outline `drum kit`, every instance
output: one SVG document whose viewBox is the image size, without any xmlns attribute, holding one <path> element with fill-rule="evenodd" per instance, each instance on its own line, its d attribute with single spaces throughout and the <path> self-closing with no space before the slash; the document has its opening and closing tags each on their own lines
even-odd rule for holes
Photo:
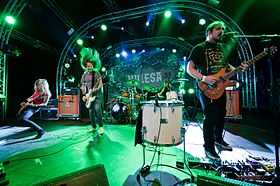
<svg viewBox="0 0 280 186">
<path fill-rule="evenodd" d="M 115 122 L 120 124 L 129 123 L 136 124 L 136 120 L 138 119 L 139 111 L 144 105 L 144 114 L 148 114 L 148 112 L 146 113 L 146 105 L 149 109 L 152 101 L 162 98 L 156 94 L 159 92 L 158 88 L 151 85 L 143 85 L 142 90 L 140 87 L 139 89 L 140 83 L 138 80 L 128 80 L 125 87 L 119 86 L 119 95 L 115 95 L 111 101 L 107 104 L 109 108 L 109 113 Z M 183 110 L 176 107 L 179 105 L 178 99 L 178 95 L 176 91 L 171 91 L 166 94 L 167 101 L 173 100 L 176 104 L 175 108 L 173 103 L 172 108 L 176 110 L 178 109 Z M 178 79 L 171 82 L 176 83 L 185 81 L 189 81 L 186 79 Z M 160 104 L 165 104 L 165 102 L 161 100 Z M 163 110 L 167 109 L 165 105 L 162 109 Z M 183 106 L 182 102 L 180 106 Z M 178 111 L 181 112 L 183 111 Z M 157 117 L 159 116 L 154 116 Z M 176 139 L 175 142 L 176 144 Z"/>
</svg>

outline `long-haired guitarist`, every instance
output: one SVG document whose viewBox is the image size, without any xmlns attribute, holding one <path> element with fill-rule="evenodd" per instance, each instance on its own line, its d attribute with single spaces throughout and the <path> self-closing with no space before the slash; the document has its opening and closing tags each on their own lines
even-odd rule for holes
<svg viewBox="0 0 280 186">
<path fill-rule="evenodd" d="M 37 139 L 42 137 L 42 136 L 46 131 L 41 127 L 37 124 L 29 119 L 32 116 L 40 110 L 40 107 L 45 106 L 47 105 L 50 97 L 51 97 L 51 93 L 49 89 L 49 85 L 47 80 L 45 79 L 39 79 L 35 81 L 34 86 L 34 93 L 29 97 L 28 97 L 26 102 L 22 102 L 20 110 L 18 112 L 19 118 L 23 123 L 37 131 L 38 133 L 35 138 Z"/>
<path fill-rule="evenodd" d="M 102 77 L 99 72 L 99 71 L 101 67 L 101 62 L 99 58 L 99 54 L 96 49 L 88 48 L 83 48 L 80 53 L 81 55 L 80 62 L 81 60 L 81 65 L 82 67 L 85 71 L 81 78 L 81 90 L 83 95 L 82 99 L 85 103 L 89 111 L 89 116 L 92 126 L 92 128 L 88 130 L 88 133 L 92 133 L 96 131 L 97 123 L 99 126 L 99 133 L 102 135 L 104 132 L 102 120 L 102 109 L 101 105 L 103 92 L 102 89 Z"/>
<path fill-rule="evenodd" d="M 224 90 L 225 86 L 225 81 L 219 77 L 221 72 L 228 72 L 234 70 L 234 67 L 229 64 L 228 57 L 229 52 L 226 46 L 220 42 L 223 38 L 226 27 L 224 23 L 220 21 L 215 21 L 206 28 L 206 41 L 203 42 L 197 45 L 193 48 L 189 57 L 189 62 L 187 67 L 187 71 L 190 75 L 198 80 L 199 92 L 199 97 L 204 113 L 203 132 L 205 153 L 207 157 L 213 160 L 221 160 L 215 149 L 215 145 L 219 147 L 219 149 L 232 151 L 232 147 L 224 141 L 223 137 L 224 121 L 226 114 L 226 94 Z M 248 65 L 242 63 L 241 67 L 244 72 L 247 69 Z"/>
</svg>

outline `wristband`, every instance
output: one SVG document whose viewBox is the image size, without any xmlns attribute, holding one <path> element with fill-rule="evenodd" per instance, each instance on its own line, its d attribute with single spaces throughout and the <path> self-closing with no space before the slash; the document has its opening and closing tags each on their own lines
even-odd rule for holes
<svg viewBox="0 0 280 186">
<path fill-rule="evenodd" d="M 202 81 L 205 82 L 206 78 L 206 76 L 202 76 Z"/>
</svg>

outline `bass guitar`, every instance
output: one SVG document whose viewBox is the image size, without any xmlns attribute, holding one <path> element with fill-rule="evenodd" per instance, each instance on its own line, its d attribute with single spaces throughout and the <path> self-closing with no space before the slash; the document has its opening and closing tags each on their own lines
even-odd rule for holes
<svg viewBox="0 0 280 186">
<path fill-rule="evenodd" d="M 230 78 L 242 70 L 242 67 L 240 66 L 236 68 L 233 71 L 226 73 L 226 68 L 222 68 L 217 74 L 212 75 L 210 75 L 218 78 L 218 81 L 214 84 L 210 85 L 202 81 L 197 82 L 200 89 L 203 93 L 206 96 L 211 99 L 216 99 L 220 98 L 224 91 L 226 87 L 233 85 L 231 84 L 233 83 L 229 81 L 229 77 Z M 266 48 L 265 50 L 257 55 L 251 59 L 245 62 L 244 63 L 248 65 L 248 66 L 252 64 L 268 54 L 268 49 Z M 269 48 L 271 53 L 275 53 L 277 51 L 277 47 L 273 46 Z"/>
<path fill-rule="evenodd" d="M 97 86 L 98 86 L 100 81 L 104 76 L 101 76 L 96 83 L 92 89 L 90 89 L 90 91 L 85 95 L 86 99 L 85 104 L 86 108 L 90 108 L 93 101 L 94 102 L 96 98 L 96 96 L 94 94 L 95 90 L 96 92 Z"/>
</svg>

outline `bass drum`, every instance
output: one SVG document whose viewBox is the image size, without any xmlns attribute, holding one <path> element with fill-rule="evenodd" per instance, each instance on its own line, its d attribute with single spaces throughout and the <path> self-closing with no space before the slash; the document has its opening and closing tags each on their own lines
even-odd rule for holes
<svg viewBox="0 0 280 186">
<path fill-rule="evenodd" d="M 111 114 L 114 119 L 115 119 L 117 123 L 123 123 L 127 121 L 128 119 L 129 113 L 129 109 L 127 105 L 124 103 L 121 102 L 114 104 L 111 110 Z"/>
</svg>

